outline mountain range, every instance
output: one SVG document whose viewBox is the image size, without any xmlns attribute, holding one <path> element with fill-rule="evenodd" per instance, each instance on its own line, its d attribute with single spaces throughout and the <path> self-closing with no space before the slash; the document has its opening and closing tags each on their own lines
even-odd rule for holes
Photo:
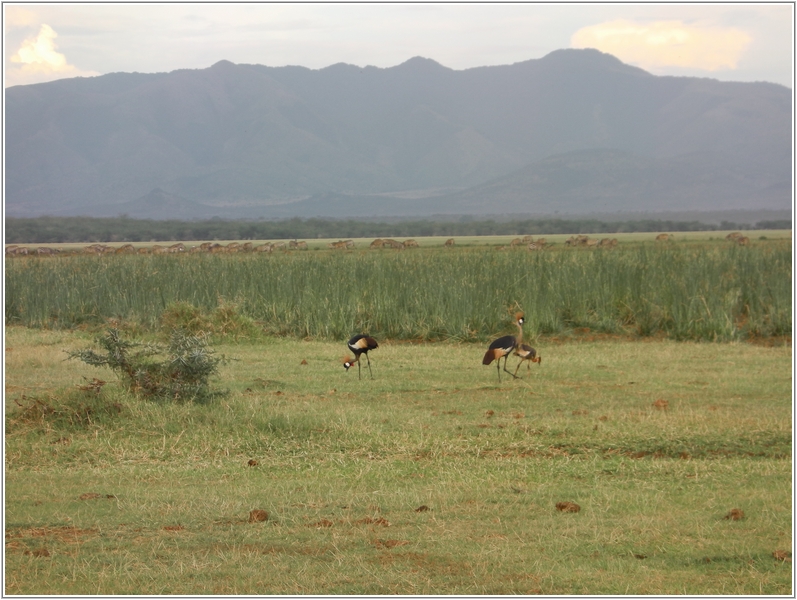
<svg viewBox="0 0 797 600">
<path fill-rule="evenodd" d="M 558 50 L 541 58 L 508 65 L 453 70 L 420 56 L 388 69 L 340 64 L 317 70 L 219 62 L 208 68 L 151 74 L 119 73 L 8 88 L 5 93 L 5 208 L 7 216 L 76 215 L 163 219 L 405 216 L 584 213 L 696 210 L 788 210 L 792 204 L 792 90 L 774 83 L 737 83 L 690 77 L 658 77 L 595 50 Z"/>
</svg>

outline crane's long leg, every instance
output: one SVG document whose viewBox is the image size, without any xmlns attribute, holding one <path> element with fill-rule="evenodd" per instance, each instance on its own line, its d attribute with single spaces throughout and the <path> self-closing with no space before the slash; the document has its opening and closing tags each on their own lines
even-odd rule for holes
<svg viewBox="0 0 797 600">
<path fill-rule="evenodd" d="M 373 379 L 373 376 L 370 364 L 370 357 L 369 359 L 367 352 L 366 354 L 367 362 L 370 374 L 372 379 Z"/>
<path fill-rule="evenodd" d="M 357 358 L 358 370 L 358 379 L 362 380 L 361 379 L 361 370 L 360 359 L 359 361 L 360 357 L 358 354 Z"/>
<path fill-rule="evenodd" d="M 500 369 L 500 358 L 499 356 L 497 363 L 497 371 L 498 375 L 499 383 L 501 382 Z"/>
<path fill-rule="evenodd" d="M 516 368 L 515 375 L 515 377 L 519 368 L 523 362 L 523 361 L 522 357 L 519 363 L 518 363 Z"/>
<path fill-rule="evenodd" d="M 507 366 L 508 354 L 506 355 L 504 355 L 504 370 L 511 375 L 516 379 L 517 377 L 516 375 L 509 371 L 508 370 L 506 367 Z"/>
</svg>

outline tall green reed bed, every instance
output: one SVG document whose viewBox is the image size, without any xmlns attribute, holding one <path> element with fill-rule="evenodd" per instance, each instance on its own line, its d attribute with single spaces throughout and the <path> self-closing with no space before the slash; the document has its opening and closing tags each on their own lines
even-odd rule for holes
<svg viewBox="0 0 797 600">
<path fill-rule="evenodd" d="M 787 241 L 767 241 L 746 248 L 717 243 L 587 249 L 556 248 L 541 252 L 487 248 L 439 249 L 425 248 L 400 252 L 360 250 L 277 253 L 271 255 L 219 254 L 44 257 L 19 258 L 6 261 L 6 324 L 61 328 L 122 318 L 148 327 L 157 325 L 167 308 L 190 305 L 201 312 L 232 311 L 239 317 L 252 320 L 268 334 L 338 340 L 360 331 L 391 339 L 452 339 L 482 341 L 502 331 L 511 332 L 510 315 L 517 309 L 525 311 L 527 335 L 560 334 L 583 328 L 600 333 L 664 334 L 675 339 L 730 340 L 758 336 L 787 335 L 791 330 L 791 248 Z"/>
</svg>

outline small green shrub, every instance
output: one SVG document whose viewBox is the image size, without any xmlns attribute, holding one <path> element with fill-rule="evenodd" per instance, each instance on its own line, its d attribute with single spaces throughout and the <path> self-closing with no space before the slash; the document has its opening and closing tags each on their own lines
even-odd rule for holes
<svg viewBox="0 0 797 600">
<path fill-rule="evenodd" d="M 69 358 L 81 360 L 87 364 L 99 367 L 106 366 L 121 376 L 131 391 L 148 398 L 184 401 L 206 402 L 226 392 L 212 391 L 209 384 L 210 377 L 217 374 L 219 364 L 225 361 L 225 357 L 216 357 L 214 352 L 207 344 L 207 335 L 201 332 L 195 335 L 180 329 L 173 330 L 167 345 L 153 344 L 142 344 L 122 339 L 117 329 L 110 328 L 105 335 L 96 340 L 105 352 L 99 353 L 92 349 L 86 349 L 69 352 Z"/>
</svg>

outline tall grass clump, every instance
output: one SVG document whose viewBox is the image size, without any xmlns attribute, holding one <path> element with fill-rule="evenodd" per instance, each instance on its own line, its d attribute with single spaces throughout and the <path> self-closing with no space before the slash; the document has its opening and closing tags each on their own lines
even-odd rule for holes
<svg viewBox="0 0 797 600">
<path fill-rule="evenodd" d="M 510 315 L 518 308 L 526 313 L 528 335 L 560 334 L 579 329 L 605 333 L 666 335 L 676 339 L 730 340 L 756 336 L 787 335 L 791 330 L 791 254 L 788 242 L 768 242 L 748 247 L 706 244 L 657 246 L 645 245 L 611 249 L 554 249 L 542 252 L 502 251 L 484 247 L 449 250 L 427 248 L 402 252 L 361 250 L 348 252 L 278 253 L 271 255 L 184 255 L 78 256 L 53 259 L 26 258 L 6 262 L 6 322 L 45 327 L 72 327 L 85 323 L 103 323 L 110 319 L 128 319 L 156 328 L 164 312 L 177 306 L 192 307 L 207 319 L 224 317 L 269 334 L 342 340 L 356 331 L 396 339 L 483 341 L 502 331 L 511 332 Z"/>
</svg>

